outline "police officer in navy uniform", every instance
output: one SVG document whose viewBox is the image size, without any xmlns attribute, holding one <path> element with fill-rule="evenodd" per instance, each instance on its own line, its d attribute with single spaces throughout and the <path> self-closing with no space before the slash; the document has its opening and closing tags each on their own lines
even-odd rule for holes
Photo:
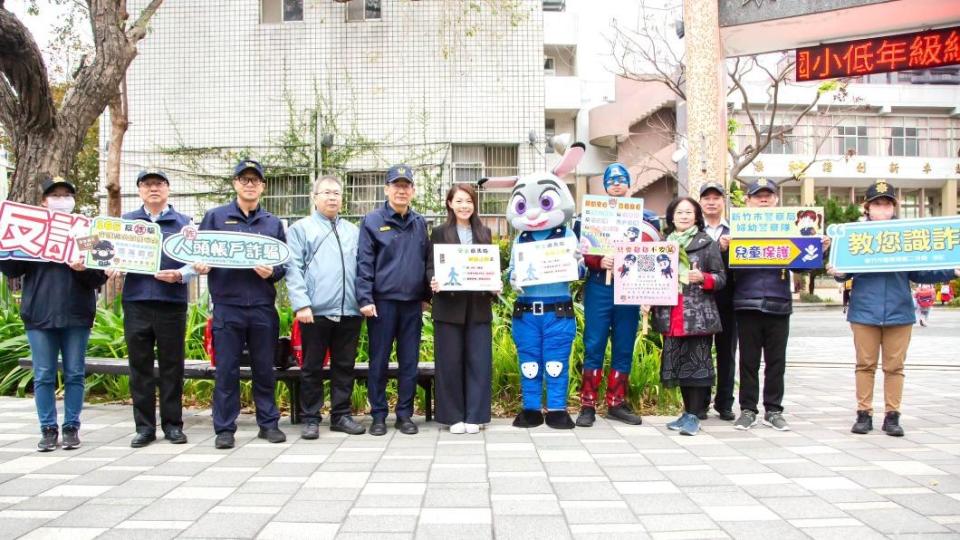
<svg viewBox="0 0 960 540">
<path fill-rule="evenodd" d="M 415 434 L 419 431 L 412 419 L 422 325 L 422 311 L 431 295 L 426 272 L 427 257 L 431 254 L 426 223 L 423 217 L 409 206 L 415 193 L 412 168 L 402 164 L 391 167 L 387 173 L 385 192 L 388 199 L 383 206 L 367 214 L 362 220 L 359 237 L 356 294 L 361 313 L 366 317 L 369 340 L 369 371 L 367 383 L 373 421 L 369 434 L 379 436 L 385 434 L 388 409 L 386 394 L 386 373 L 392 345 L 396 340 L 399 369 L 395 427 L 403 434 Z"/>
<path fill-rule="evenodd" d="M 195 274 L 192 266 L 180 263 L 163 254 L 161 258 L 160 272 L 153 275 L 133 273 L 127 274 L 124 281 L 122 299 L 124 314 L 124 335 L 128 350 L 130 373 L 130 387 L 136 432 L 130 446 L 136 448 L 145 446 L 156 440 L 156 393 L 159 388 L 160 417 L 164 438 L 175 444 L 184 444 L 188 440 L 182 429 L 182 401 L 184 369 L 186 318 L 188 299 L 188 283 Z M 143 205 L 138 209 L 123 215 L 122 219 L 150 221 L 158 225 L 164 238 L 179 233 L 182 228 L 191 223 L 191 218 L 176 211 L 168 202 L 170 187 L 168 176 L 162 170 L 153 169 L 140 172 L 136 182 Z M 154 374 L 154 358 L 156 358 L 159 377 Z"/>
<path fill-rule="evenodd" d="M 274 357 L 279 334 L 279 318 L 275 306 L 276 290 L 274 285 L 285 277 L 285 265 L 269 266 L 259 265 L 252 269 L 211 268 L 198 263 L 195 267 L 199 273 L 209 273 L 208 285 L 213 303 L 213 339 L 217 361 L 213 402 L 213 423 L 216 434 L 215 447 L 219 449 L 232 449 L 240 407 L 239 361 L 245 344 L 249 351 L 257 422 L 260 428 L 258 437 L 273 443 L 285 442 L 286 436 L 278 427 L 280 414 L 275 401 Z M 281 221 L 259 205 L 265 181 L 262 164 L 253 160 L 242 160 L 235 166 L 233 184 L 238 196 L 234 201 L 207 211 L 200 225 L 199 229 L 259 234 L 287 241 Z"/>
</svg>

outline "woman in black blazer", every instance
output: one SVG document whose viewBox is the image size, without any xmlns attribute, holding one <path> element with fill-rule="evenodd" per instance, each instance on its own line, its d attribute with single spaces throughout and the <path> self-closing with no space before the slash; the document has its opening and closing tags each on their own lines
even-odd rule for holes
<svg viewBox="0 0 960 540">
<path fill-rule="evenodd" d="M 432 300 L 432 314 L 434 325 L 436 380 L 436 419 L 440 423 L 449 425 L 451 433 L 478 433 L 481 425 L 489 422 L 491 414 L 491 387 L 492 371 L 491 298 L 500 291 L 441 292 L 439 283 L 434 275 L 433 256 L 428 261 L 427 273 L 434 293 Z M 431 244 L 491 244 L 491 231 L 482 225 L 476 213 L 476 192 L 472 186 L 465 184 L 453 185 L 446 195 L 447 221 L 434 228 L 431 235 Z"/>
</svg>

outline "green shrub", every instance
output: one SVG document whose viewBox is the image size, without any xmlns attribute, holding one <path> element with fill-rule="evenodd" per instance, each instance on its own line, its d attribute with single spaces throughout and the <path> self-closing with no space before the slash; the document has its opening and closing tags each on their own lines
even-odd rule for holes
<svg viewBox="0 0 960 540">
<path fill-rule="evenodd" d="M 521 402 L 519 365 L 512 336 L 512 307 L 516 294 L 505 284 L 504 291 L 493 304 L 492 339 L 492 408 L 495 415 L 511 416 L 519 411 Z M 664 389 L 659 380 L 661 337 L 653 331 L 636 337 L 635 357 L 629 381 L 628 400 L 642 412 L 673 412 L 680 402 L 677 391 Z M 5 280 L 0 283 L 0 393 L 24 396 L 32 384 L 32 371 L 17 367 L 17 359 L 30 355 L 17 300 L 8 290 Z M 124 338 L 122 310 L 119 297 L 110 305 L 98 308 L 88 347 L 88 356 L 124 358 L 127 352 Z M 188 307 L 185 343 L 186 357 L 192 359 L 209 359 L 203 346 L 206 323 L 209 314 L 209 299 L 205 296 Z M 129 382 L 126 376 L 90 375 L 86 384 L 91 401 L 129 401 Z M 187 380 L 184 384 L 184 402 L 187 406 L 210 407 L 214 384 L 212 380 Z M 579 404 L 580 377 L 584 355 L 582 339 L 577 339 L 573 345 L 570 370 L 569 403 L 575 407 Z M 420 357 L 424 361 L 434 361 L 432 317 L 424 313 Z M 351 402 L 357 412 L 367 410 L 367 392 L 363 382 L 355 384 Z M 583 306 L 580 300 L 581 287 L 579 283 L 573 287 L 577 334 L 582 335 L 584 319 Z M 288 335 L 294 317 L 289 305 L 281 305 L 279 310 L 282 334 Z M 361 332 L 356 362 L 369 361 L 366 327 Z M 290 405 L 284 385 L 278 383 L 276 393 L 278 406 L 289 411 Z M 244 407 L 253 407 L 250 382 L 243 381 L 241 391 L 241 400 Z M 396 401 L 396 382 L 391 381 L 387 389 L 388 401 Z M 416 404 L 422 411 L 424 403 L 423 391 L 418 388 Z M 395 350 L 390 358 L 395 362 Z"/>
</svg>

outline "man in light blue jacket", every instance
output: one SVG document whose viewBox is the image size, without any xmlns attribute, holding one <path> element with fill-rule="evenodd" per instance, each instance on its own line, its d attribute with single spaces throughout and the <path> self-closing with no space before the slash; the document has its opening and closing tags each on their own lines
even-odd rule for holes
<svg viewBox="0 0 960 540">
<path fill-rule="evenodd" d="M 311 195 L 316 208 L 311 215 L 296 222 L 287 232 L 287 241 L 292 254 L 287 264 L 287 286 L 290 300 L 302 333 L 303 357 L 300 405 L 304 420 L 303 439 L 318 439 L 324 395 L 322 370 L 326 353 L 330 351 L 331 407 L 331 430 L 355 435 L 364 434 L 365 428 L 351 417 L 351 396 L 353 388 L 353 373 L 362 321 L 355 294 L 359 227 L 338 216 L 342 206 L 342 183 L 336 176 L 323 176 L 315 184 Z"/>
</svg>

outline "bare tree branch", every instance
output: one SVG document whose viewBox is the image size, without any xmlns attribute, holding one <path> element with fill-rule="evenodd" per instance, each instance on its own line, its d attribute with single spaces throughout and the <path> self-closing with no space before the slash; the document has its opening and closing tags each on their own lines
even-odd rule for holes
<svg viewBox="0 0 960 540">
<path fill-rule="evenodd" d="M 138 18 L 127 33 L 128 38 L 131 42 L 136 43 L 145 37 L 147 27 L 150 21 L 163 2 L 163 0 L 152 0 L 142 11 Z"/>
</svg>

